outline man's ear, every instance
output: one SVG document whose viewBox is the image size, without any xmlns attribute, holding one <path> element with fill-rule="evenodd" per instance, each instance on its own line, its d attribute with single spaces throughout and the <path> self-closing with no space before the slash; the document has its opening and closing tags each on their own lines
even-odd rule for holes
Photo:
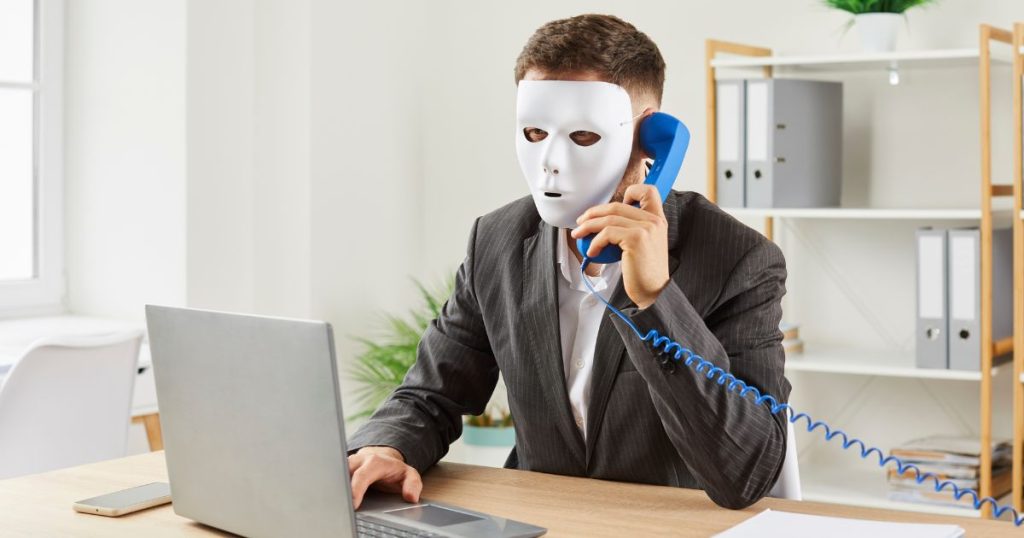
<svg viewBox="0 0 1024 538">
<path fill-rule="evenodd" d="M 644 120 L 645 120 L 654 113 L 659 111 L 659 108 L 655 106 L 647 106 L 640 115 L 636 124 L 636 137 L 635 137 L 637 149 L 641 152 L 646 159 L 653 159 L 654 157 L 643 150 L 640 144 L 639 139 L 640 126 Z"/>
</svg>

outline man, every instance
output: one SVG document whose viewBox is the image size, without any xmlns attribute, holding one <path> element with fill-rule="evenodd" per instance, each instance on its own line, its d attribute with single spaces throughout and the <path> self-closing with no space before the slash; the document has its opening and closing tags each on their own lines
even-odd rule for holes
<svg viewBox="0 0 1024 538">
<path fill-rule="evenodd" d="M 532 194 L 476 220 L 451 298 L 423 336 L 416 363 L 398 389 L 349 442 L 354 503 L 358 507 L 368 486 L 402 494 L 406 500 L 417 502 L 422 485 L 420 475 L 439 460 L 461 433 L 462 414 L 481 414 L 502 372 L 516 429 L 516 446 L 505 466 L 550 473 L 704 489 L 714 502 L 728 508 L 744 508 L 767 494 L 779 476 L 785 452 L 785 419 L 680 365 L 673 371 L 660 365 L 660 355 L 586 291 L 580 269 L 584 253 L 593 256 L 610 243 L 623 251 L 621 263 L 586 266 L 590 281 L 644 332 L 653 328 L 782 402 L 787 400 L 791 386 L 783 376 L 784 358 L 779 327 L 786 272 L 780 249 L 694 193 L 672 192 L 663 204 L 655 188 L 643 184 L 646 157 L 635 135 L 642 120 L 660 108 L 665 64 L 655 44 L 630 24 L 611 16 L 585 15 L 544 24 L 528 41 L 517 61 L 517 152 Z M 597 233 L 588 253 L 577 251 L 576 238 Z"/>
</svg>

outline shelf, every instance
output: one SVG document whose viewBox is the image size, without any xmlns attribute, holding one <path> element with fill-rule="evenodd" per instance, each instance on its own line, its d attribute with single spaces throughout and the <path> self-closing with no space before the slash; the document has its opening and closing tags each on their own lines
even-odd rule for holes
<svg viewBox="0 0 1024 538">
<path fill-rule="evenodd" d="M 738 68 L 781 67 L 815 71 L 851 71 L 889 68 L 893 63 L 900 67 L 938 67 L 971 66 L 977 65 L 979 57 L 978 48 L 961 49 L 898 51 L 883 53 L 843 53 L 823 55 L 792 55 L 755 57 L 747 56 L 732 56 L 718 57 L 711 60 L 711 66 L 717 68 Z M 993 54 L 993 62 L 1009 63 L 1006 58 Z"/>
<path fill-rule="evenodd" d="M 981 381 L 981 372 L 958 370 L 918 368 L 914 366 L 914 352 L 865 350 L 857 350 L 839 346 L 823 345 L 807 345 L 803 353 L 786 356 L 786 372 L 802 372 L 910 378 L 963 381 Z M 992 368 L 993 375 L 997 374 L 1000 366 Z"/>
<path fill-rule="evenodd" d="M 866 471 L 862 468 L 848 467 L 827 467 L 820 465 L 811 465 L 801 469 L 801 481 L 803 500 L 865 507 L 967 517 L 980 517 L 980 511 L 969 508 L 893 501 L 888 499 L 888 491 L 884 471 L 880 468 Z"/>
<path fill-rule="evenodd" d="M 982 213 L 980 209 L 969 208 L 927 209 L 901 208 L 722 208 L 735 217 L 773 217 L 803 219 L 846 219 L 855 220 L 866 219 L 889 220 L 980 220 Z M 1008 215 L 1007 210 L 996 209 L 992 211 L 995 216 Z"/>
</svg>

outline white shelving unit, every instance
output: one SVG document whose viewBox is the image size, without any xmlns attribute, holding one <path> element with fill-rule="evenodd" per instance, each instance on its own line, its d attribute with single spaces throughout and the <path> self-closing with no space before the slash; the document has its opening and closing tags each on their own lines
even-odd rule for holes
<svg viewBox="0 0 1024 538">
<path fill-rule="evenodd" d="M 914 367 L 914 354 L 900 351 L 858 350 L 840 346 L 818 345 L 808 345 L 803 353 L 786 356 L 786 372 L 805 372 L 924 379 L 969 381 L 981 381 L 980 371 L 951 370 L 947 369 L 927 369 Z M 992 368 L 993 376 L 1001 370 L 1000 365 Z"/>
<path fill-rule="evenodd" d="M 963 208 L 935 209 L 928 208 L 722 208 L 738 218 L 782 218 L 805 219 L 858 219 L 943 221 L 952 220 L 980 220 L 982 216 L 981 209 Z M 996 217 L 1009 218 L 1010 210 L 994 212 Z"/>
<path fill-rule="evenodd" d="M 717 198 L 715 81 L 721 70 L 759 71 L 763 76 L 825 74 L 834 79 L 837 75 L 894 69 L 977 69 L 972 78 L 980 74 L 983 81 L 979 97 L 983 118 L 991 117 L 989 78 L 992 64 L 1010 65 L 1012 48 L 993 54 L 987 41 L 995 34 L 1005 41 L 1005 32 L 982 24 L 982 37 L 978 48 L 816 55 L 775 55 L 771 49 L 713 40 L 706 41 L 707 142 L 707 193 L 712 202 Z M 916 368 L 913 350 L 870 350 L 820 344 L 806 342 L 804 353 L 787 356 L 786 373 L 802 373 L 794 379 L 794 388 L 806 375 L 857 376 L 904 379 L 911 382 L 932 381 L 964 381 L 977 384 L 980 400 L 979 432 L 982 440 L 991 435 L 992 419 L 991 397 L 993 377 L 1002 371 L 1009 371 L 1010 365 L 992 366 L 992 352 L 983 350 L 985 368 L 980 371 L 964 371 Z M 990 236 L 995 221 L 1015 221 L 1016 212 L 992 201 L 1006 194 L 1006 185 L 992 185 L 990 166 L 984 167 L 979 177 L 965 177 L 963 181 L 978 185 L 981 194 L 978 206 L 969 208 L 853 207 L 791 209 L 723 208 L 740 219 L 762 219 L 764 234 L 773 240 L 776 219 L 835 220 L 920 223 L 924 225 L 976 225 Z M 881 469 L 867 473 L 862 466 L 801 453 L 801 475 L 804 499 L 814 501 L 941 514 L 980 517 L 982 512 L 970 508 L 889 501 L 885 474 Z M 982 122 L 982 160 L 989 158 L 990 142 L 987 123 Z M 987 488 L 992 469 L 983 467 L 982 489 Z M 992 451 L 983 447 L 982 462 L 990 461 Z M 977 107 L 979 102 L 964 102 L 964 106 Z M 982 267 L 991 262 L 990 256 L 982 261 Z M 1020 373 L 1020 383 L 1024 383 L 1024 373 Z"/>
<path fill-rule="evenodd" d="M 947 506 L 904 502 L 889 500 L 885 478 L 880 469 L 878 474 L 851 471 L 847 468 L 812 464 L 801 470 L 802 476 L 803 500 L 866 507 L 978 518 L 981 512 L 968 507 Z"/>
<path fill-rule="evenodd" d="M 806 71 L 844 71 L 885 69 L 892 66 L 905 67 L 951 67 L 976 65 L 980 58 L 979 49 L 975 48 L 958 49 L 901 51 L 885 53 L 849 53 L 822 55 L 742 56 L 715 58 L 709 64 L 714 68 L 789 68 Z M 993 61 L 1009 64 L 1009 58 L 994 58 Z"/>
</svg>

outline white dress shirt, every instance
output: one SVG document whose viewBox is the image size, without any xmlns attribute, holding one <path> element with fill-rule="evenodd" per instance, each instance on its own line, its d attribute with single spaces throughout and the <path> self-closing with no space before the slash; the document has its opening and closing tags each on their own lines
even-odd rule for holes
<svg viewBox="0 0 1024 538">
<path fill-rule="evenodd" d="M 562 278 L 558 278 L 558 297 L 561 346 L 567 391 L 576 424 L 584 439 L 586 438 L 587 409 L 591 394 L 591 381 L 597 336 L 606 309 L 604 304 L 589 293 L 580 273 L 580 263 L 568 248 L 567 240 L 575 240 L 568 235 L 569 229 L 560 229 L 557 251 L 557 258 Z M 611 289 L 617 282 L 621 272 L 620 263 L 597 265 L 600 275 L 590 278 L 593 287 L 607 299 Z"/>
</svg>

